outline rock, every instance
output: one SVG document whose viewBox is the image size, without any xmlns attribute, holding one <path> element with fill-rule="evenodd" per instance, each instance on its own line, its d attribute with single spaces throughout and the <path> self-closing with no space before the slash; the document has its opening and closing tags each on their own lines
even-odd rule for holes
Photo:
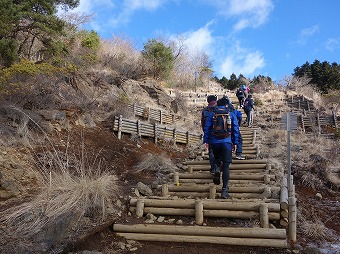
<svg viewBox="0 0 340 254">
<path fill-rule="evenodd" d="M 322 195 L 319 193 L 318 192 L 315 196 L 315 197 L 317 200 L 321 200 L 322 199 Z"/>
<path fill-rule="evenodd" d="M 178 225 L 182 225 L 183 223 L 184 222 L 180 219 L 175 223 Z"/>
<path fill-rule="evenodd" d="M 122 205 L 122 203 L 119 199 L 116 201 L 116 205 L 119 207 L 123 206 Z"/>
<path fill-rule="evenodd" d="M 134 192 L 137 197 L 140 197 L 140 193 L 138 189 L 136 188 L 135 187 Z"/>
<path fill-rule="evenodd" d="M 163 216 L 159 216 L 157 220 L 157 222 L 163 222 L 165 219 L 165 217 Z"/>
<path fill-rule="evenodd" d="M 157 220 L 157 217 L 154 215 L 150 213 L 149 212 L 146 216 L 146 219 L 149 219 L 154 221 Z"/>
<path fill-rule="evenodd" d="M 153 194 L 153 193 L 150 187 L 141 182 L 138 182 L 136 187 L 142 195 L 149 196 Z"/>
<path fill-rule="evenodd" d="M 170 224 L 174 223 L 175 219 L 169 219 L 166 221 Z"/>
</svg>

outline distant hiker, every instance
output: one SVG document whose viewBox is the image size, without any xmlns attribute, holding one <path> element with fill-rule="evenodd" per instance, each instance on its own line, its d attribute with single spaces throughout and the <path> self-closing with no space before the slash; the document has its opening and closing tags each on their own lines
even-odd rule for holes
<svg viewBox="0 0 340 254">
<path fill-rule="evenodd" d="M 217 105 L 216 100 L 217 102 L 217 96 L 215 95 L 208 95 L 207 98 L 208 106 L 203 109 L 201 115 L 201 126 L 203 131 L 204 131 L 204 127 L 207 119 L 210 113 L 213 112 Z M 210 164 L 210 172 L 213 176 L 214 175 L 216 167 L 214 155 L 212 150 L 212 146 L 209 145 L 208 149 L 209 158 Z M 210 145 L 211 139 L 211 137 L 209 137 L 209 143 Z"/>
<path fill-rule="evenodd" d="M 229 166 L 232 161 L 232 153 L 235 148 L 238 144 L 239 136 L 239 129 L 237 119 L 234 113 L 230 113 L 230 110 L 225 106 L 229 103 L 226 98 L 222 98 L 217 101 L 217 106 L 215 110 L 209 114 L 205 124 L 204 131 L 204 138 L 203 142 L 206 147 L 212 146 L 212 149 L 214 154 L 217 167 L 214 177 L 214 183 L 219 185 L 220 173 L 222 168 L 222 179 L 223 181 L 221 197 L 225 199 L 229 197 L 229 190 L 228 186 L 229 176 Z"/>
<path fill-rule="evenodd" d="M 254 102 L 250 93 L 244 102 L 243 107 L 245 113 L 247 117 L 246 118 L 246 122 L 248 127 L 251 127 L 252 125 L 253 118 L 252 111 L 254 107 Z"/>
<path fill-rule="evenodd" d="M 239 107 L 242 108 L 243 106 L 244 100 L 246 96 L 246 95 L 242 87 L 239 87 L 236 91 L 236 95 L 238 99 L 239 103 Z"/>
<path fill-rule="evenodd" d="M 241 87 L 245 94 L 245 98 L 247 98 L 249 93 L 250 93 L 250 88 L 244 84 L 243 83 Z"/>
<path fill-rule="evenodd" d="M 245 160 L 246 158 L 242 156 L 243 148 L 242 150 L 243 144 L 243 139 L 240 130 L 239 131 L 239 135 L 238 144 L 236 148 L 236 157 L 234 157 L 238 160 Z M 238 110 L 236 110 L 232 104 L 230 99 L 228 98 L 227 97 L 228 102 L 227 104 L 229 109 L 231 113 L 235 114 L 236 117 L 238 122 L 238 126 L 240 127 L 242 123 L 242 112 Z"/>
</svg>

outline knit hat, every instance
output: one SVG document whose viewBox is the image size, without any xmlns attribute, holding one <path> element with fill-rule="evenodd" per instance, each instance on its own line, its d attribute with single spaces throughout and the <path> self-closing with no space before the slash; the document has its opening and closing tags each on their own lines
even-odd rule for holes
<svg viewBox="0 0 340 254">
<path fill-rule="evenodd" d="M 209 95 L 207 98 L 207 102 L 210 103 L 212 101 L 216 101 L 217 99 L 216 95 Z"/>
<path fill-rule="evenodd" d="M 228 99 L 224 97 L 222 98 L 217 101 L 217 105 L 220 106 L 226 106 L 228 103 Z"/>
</svg>

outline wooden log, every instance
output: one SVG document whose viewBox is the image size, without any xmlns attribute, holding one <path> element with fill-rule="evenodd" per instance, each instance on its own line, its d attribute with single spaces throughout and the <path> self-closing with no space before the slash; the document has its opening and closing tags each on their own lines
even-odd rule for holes
<svg viewBox="0 0 340 254">
<path fill-rule="evenodd" d="M 214 185 L 210 185 L 209 192 L 209 198 L 211 199 L 215 199 L 216 197 L 216 186 Z"/>
<path fill-rule="evenodd" d="M 275 212 L 280 212 L 280 204 L 276 203 L 272 200 L 267 202 L 260 200 L 254 200 L 250 201 L 244 200 L 237 201 L 229 200 L 204 200 L 204 209 L 209 210 L 209 209 L 216 210 L 237 210 L 254 211 L 258 211 L 260 204 L 265 203 L 268 205 L 268 211 Z M 194 208 L 195 200 L 193 199 L 173 199 L 175 200 L 167 199 L 154 199 L 144 198 L 144 206 L 146 207 L 150 206 L 154 207 L 185 208 Z M 138 198 L 131 198 L 130 201 L 130 206 L 136 206 Z"/>
<path fill-rule="evenodd" d="M 203 215 L 207 217 L 231 218 L 248 219 L 255 218 L 259 219 L 259 211 L 248 211 L 214 210 L 203 210 Z M 152 214 L 172 216 L 195 216 L 195 209 L 185 208 L 173 208 L 151 207 L 144 207 L 144 214 L 152 213 Z M 280 220 L 280 214 L 276 212 L 269 212 L 268 215 L 269 220 Z M 129 207 L 130 212 L 136 212 L 136 207 Z"/>
<path fill-rule="evenodd" d="M 231 171 L 229 180 L 259 180 L 263 181 L 264 179 L 264 174 L 233 174 Z M 208 179 L 206 178 L 211 179 L 214 177 L 208 172 L 202 172 L 198 173 L 179 173 L 179 178 L 182 179 Z M 269 173 L 270 178 L 275 179 L 275 175 L 270 175 Z M 170 176 L 173 176 L 173 174 L 170 174 Z"/>
<path fill-rule="evenodd" d="M 136 224 L 132 225 L 120 224 L 115 223 L 113 226 L 113 231 L 116 232 L 144 233 L 165 234 L 188 235 L 192 235 L 230 237 L 260 238 L 273 239 L 286 239 L 286 229 L 275 229 L 253 228 L 233 228 L 227 227 L 195 226 L 189 226 L 169 225 L 147 224 Z"/>
<path fill-rule="evenodd" d="M 289 200 L 289 217 L 288 236 L 290 240 L 294 243 L 296 243 L 296 220 L 297 216 L 296 209 L 296 198 L 294 197 L 290 197 Z"/>
<path fill-rule="evenodd" d="M 174 179 L 174 184 L 178 186 L 179 184 L 179 176 L 178 172 L 175 172 L 174 174 L 173 181 Z"/>
<path fill-rule="evenodd" d="M 119 116 L 118 125 L 118 139 L 121 139 L 122 137 L 122 115 Z"/>
<path fill-rule="evenodd" d="M 261 205 L 260 203 L 260 223 L 262 228 L 269 228 L 269 222 L 268 209 L 268 205 L 266 203 L 262 203 Z"/>
<path fill-rule="evenodd" d="M 212 179 L 179 179 L 179 182 L 183 184 L 193 183 L 202 184 L 207 184 L 212 183 Z M 262 183 L 263 183 L 263 181 L 257 180 L 229 180 L 229 183 L 230 185 L 235 184 L 252 185 L 258 185 Z"/>
<path fill-rule="evenodd" d="M 289 214 L 289 211 L 286 209 L 284 209 L 280 211 L 280 214 L 282 218 L 288 218 Z"/>
<path fill-rule="evenodd" d="M 229 167 L 230 170 L 235 170 L 244 169 L 242 170 L 249 169 L 267 169 L 267 164 L 254 164 L 248 163 L 250 164 L 231 164 Z M 189 168 L 192 168 L 193 171 L 204 170 L 208 171 L 209 169 L 210 171 L 210 165 L 206 164 L 208 165 L 190 165 Z"/>
<path fill-rule="evenodd" d="M 280 221 L 280 225 L 284 227 L 288 227 L 288 219 L 286 218 L 281 218 Z"/>
<path fill-rule="evenodd" d="M 177 235 L 152 234 L 129 233 L 116 233 L 120 236 L 130 240 L 143 241 L 148 241 L 179 242 L 202 243 L 220 244 L 242 246 L 253 246 L 266 247 L 287 248 L 288 246 L 287 241 L 280 239 L 263 239 L 241 238 L 215 237 L 207 236 L 192 236 L 184 235 L 180 237 Z"/>
<path fill-rule="evenodd" d="M 163 184 L 162 187 L 162 196 L 165 197 L 169 195 L 168 184 Z"/>
<path fill-rule="evenodd" d="M 288 188 L 285 186 L 281 186 L 280 197 L 280 205 L 282 210 L 287 210 L 288 208 Z"/>
<path fill-rule="evenodd" d="M 139 217 L 143 217 L 144 204 L 144 200 L 143 199 L 139 199 L 137 200 L 136 209 L 136 215 L 139 219 Z"/>
<path fill-rule="evenodd" d="M 276 190 L 279 191 L 281 187 L 272 186 L 270 187 L 265 185 L 263 186 L 230 186 L 229 188 L 229 192 L 234 193 L 260 193 L 264 194 L 264 197 L 269 198 L 272 190 Z M 177 185 L 168 184 L 168 189 L 171 193 L 171 191 L 178 192 L 186 192 L 184 191 L 193 192 L 209 192 L 211 186 L 207 185 L 202 185 L 192 184 L 176 186 Z M 217 191 L 221 191 L 223 187 L 219 186 L 216 186 Z"/>
<path fill-rule="evenodd" d="M 196 200 L 195 203 L 195 223 L 198 225 L 202 225 L 203 223 L 203 217 L 204 219 L 203 210 L 203 201 L 201 200 Z"/>
</svg>

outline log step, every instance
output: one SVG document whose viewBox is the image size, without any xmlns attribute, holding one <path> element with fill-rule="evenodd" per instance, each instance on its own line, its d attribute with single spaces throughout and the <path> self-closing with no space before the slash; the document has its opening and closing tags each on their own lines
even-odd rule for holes
<svg viewBox="0 0 340 254">
<path fill-rule="evenodd" d="M 220 244 L 230 245 L 247 246 L 269 247 L 280 248 L 287 248 L 288 244 L 286 238 L 286 233 L 284 229 L 244 228 L 209 227 L 205 226 L 187 226 L 165 225 L 148 225 L 144 224 L 130 225 L 114 224 L 113 229 L 116 234 L 130 240 L 145 241 L 155 241 L 178 242 L 203 243 Z"/>
</svg>

